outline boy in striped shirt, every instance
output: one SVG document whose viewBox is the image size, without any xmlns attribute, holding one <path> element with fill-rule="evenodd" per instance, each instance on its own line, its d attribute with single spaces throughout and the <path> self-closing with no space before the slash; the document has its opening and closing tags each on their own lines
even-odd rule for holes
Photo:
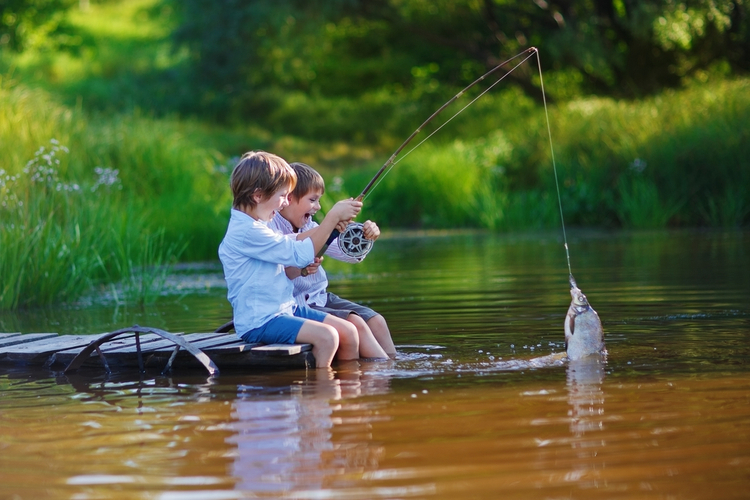
<svg viewBox="0 0 750 500">
<path fill-rule="evenodd" d="M 328 282 L 326 274 L 321 265 L 322 257 L 315 259 L 314 263 L 302 269 L 291 267 L 285 269 L 287 275 L 294 283 L 294 296 L 299 306 L 306 306 L 346 320 L 355 325 L 360 338 L 360 343 L 366 343 L 373 337 L 388 356 L 395 357 L 396 351 L 387 323 L 383 317 L 372 309 L 340 297 L 327 291 Z M 269 227 L 283 234 L 296 233 L 298 239 L 306 237 L 320 226 L 311 218 L 320 208 L 319 201 L 326 189 L 322 176 L 308 165 L 301 163 L 290 163 L 297 176 L 297 183 L 289 198 L 289 205 L 283 208 L 269 223 Z M 358 258 L 346 255 L 338 245 L 338 240 L 334 240 L 328 248 L 326 254 L 338 260 L 353 263 L 359 263 L 364 257 Z M 364 235 L 367 239 L 374 240 L 381 234 L 378 227 L 373 221 L 367 221 L 363 224 Z"/>
</svg>

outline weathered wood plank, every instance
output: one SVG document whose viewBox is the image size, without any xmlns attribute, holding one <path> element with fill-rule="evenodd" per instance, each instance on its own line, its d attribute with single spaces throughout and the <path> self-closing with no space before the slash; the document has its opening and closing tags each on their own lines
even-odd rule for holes
<svg viewBox="0 0 750 500">
<path fill-rule="evenodd" d="M 67 349 L 62 349 L 54 354 L 49 362 L 54 364 L 59 363 L 66 364 L 70 363 L 89 343 L 95 341 L 102 335 L 89 335 L 90 342 L 82 346 L 78 345 Z M 117 338 L 102 345 L 100 349 L 105 354 L 111 351 L 121 348 L 126 348 L 132 346 L 135 353 L 135 335 Z M 140 341 L 142 349 L 151 343 L 161 340 L 163 338 L 155 334 L 140 334 Z M 98 359 L 98 354 L 94 353 L 90 356 Z"/>
<path fill-rule="evenodd" d="M 135 343 L 135 335 L 126 337 L 118 338 L 101 345 L 101 350 L 108 361 L 112 358 L 126 354 L 132 354 L 134 359 L 137 361 L 137 351 Z M 175 344 L 156 334 L 141 334 L 141 350 L 144 356 L 157 350 L 171 353 L 175 346 Z M 68 365 L 86 346 L 81 346 L 75 348 L 63 350 L 56 352 L 51 363 Z M 225 334 L 211 333 L 176 334 L 200 348 L 194 341 L 226 336 Z M 94 351 L 89 357 L 98 360 L 99 356 Z M 99 338 L 99 335 L 92 336 L 92 341 Z"/>
<path fill-rule="evenodd" d="M 159 336 L 154 334 L 149 334 L 145 335 L 141 335 L 141 338 L 148 337 L 148 342 L 141 341 L 140 346 L 142 352 L 150 352 L 156 350 L 165 345 L 169 345 L 174 346 L 174 343 Z M 105 354 L 109 354 L 116 355 L 117 353 L 128 352 L 137 352 L 137 349 L 134 336 L 122 340 L 127 340 L 127 343 L 121 344 L 115 347 L 104 350 Z M 174 334 L 182 336 L 181 332 Z M 109 344 L 103 344 L 103 346 Z"/>
<path fill-rule="evenodd" d="M 137 365 L 137 351 L 134 336 L 113 340 L 100 347 L 108 363 L 117 366 L 130 366 Z M 175 347 L 175 343 L 153 334 L 141 335 L 141 338 L 147 337 L 149 341 L 145 343 L 141 340 L 141 352 L 145 359 L 157 352 L 171 354 Z M 54 355 L 53 363 L 67 365 L 83 350 L 84 346 L 75 349 L 65 350 L 59 352 Z M 201 342 L 193 342 L 217 337 L 228 337 L 224 335 L 211 332 L 180 335 L 187 341 L 201 349 Z M 98 355 L 94 352 L 90 355 L 91 363 L 100 363 Z"/>
<path fill-rule="evenodd" d="M 207 355 L 221 368 L 310 368 L 315 366 L 310 344 L 275 344 L 271 345 L 247 344 L 232 333 L 207 332 L 179 335 Z M 0 360 L 5 363 L 45 364 L 65 367 L 84 349 L 103 335 L 59 335 L 55 333 L 37 334 L 3 333 L 0 337 Z M 135 346 L 135 335 L 126 335 L 101 345 L 101 349 L 111 368 L 138 368 L 138 359 Z M 141 349 L 146 366 L 163 368 L 174 351 L 175 344 L 155 334 L 140 333 Z M 174 364 L 174 369 L 191 369 L 201 365 L 184 349 L 180 349 Z M 95 351 L 86 363 L 89 367 L 101 364 Z"/>
<path fill-rule="evenodd" d="M 238 340 L 234 343 L 215 347 L 211 349 L 201 348 L 202 351 L 214 361 L 220 370 L 235 368 L 314 368 L 315 362 L 311 350 L 303 351 L 297 354 L 271 356 L 266 352 L 256 352 L 252 350 L 257 344 L 247 344 Z M 144 366 L 148 369 L 163 370 L 173 352 L 173 348 L 166 348 L 143 354 Z M 114 354 L 105 355 L 108 365 L 113 369 L 138 368 L 137 354 L 133 352 L 119 352 Z M 197 360 L 182 348 L 178 353 L 173 364 L 173 370 L 191 370 L 201 367 Z M 100 367 L 101 363 L 98 357 L 91 357 L 85 364 L 90 367 Z"/>
<path fill-rule="evenodd" d="M 32 362 L 45 363 L 52 355 L 58 351 L 75 347 L 88 345 L 91 340 L 91 335 L 65 335 L 41 340 L 34 342 L 11 346 L 1 349 L 5 359 L 13 361 L 30 363 Z"/>
<path fill-rule="evenodd" d="M 0 357 L 2 354 L 4 346 L 5 347 L 21 344 L 57 337 L 58 333 L 31 333 L 29 334 L 11 334 L 12 336 L 0 339 Z"/>
<path fill-rule="evenodd" d="M 302 369 L 315 367 L 315 360 L 311 350 L 303 351 L 298 354 L 277 356 L 270 356 L 261 352 L 254 351 L 252 344 L 245 344 L 240 346 L 225 346 L 214 349 L 202 349 L 223 372 L 232 369 L 281 368 L 295 368 Z M 176 370 L 193 368 L 198 366 L 196 361 L 192 357 L 181 351 L 173 364 Z M 156 363 L 156 366 L 164 366 L 167 358 L 163 353 L 156 353 L 154 357 L 150 359 L 150 363 Z"/>
<path fill-rule="evenodd" d="M 251 350 L 255 353 L 260 353 L 271 356 L 287 356 L 301 353 L 312 349 L 312 345 L 308 344 L 270 344 L 254 347 Z"/>
<path fill-rule="evenodd" d="M 217 338 L 229 337 L 226 334 L 208 333 L 176 334 L 200 349 L 203 342 L 208 341 L 212 341 Z M 141 349 L 143 353 L 149 353 L 157 351 L 171 352 L 175 348 L 175 343 L 161 337 L 157 336 L 158 342 L 141 343 Z M 118 355 L 122 353 L 138 353 L 133 339 L 128 339 L 132 341 L 127 344 L 111 349 L 103 350 L 104 354 Z"/>
<path fill-rule="evenodd" d="M 237 338 L 236 336 L 223 334 L 222 336 L 193 343 L 202 350 L 209 350 L 216 348 L 234 345 L 248 345 L 243 341 Z"/>
</svg>

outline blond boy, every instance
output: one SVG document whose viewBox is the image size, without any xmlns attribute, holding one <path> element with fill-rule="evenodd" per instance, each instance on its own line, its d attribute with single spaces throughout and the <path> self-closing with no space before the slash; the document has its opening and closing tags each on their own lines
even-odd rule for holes
<svg viewBox="0 0 750 500">
<path fill-rule="evenodd" d="M 350 220 L 360 212 L 362 203 L 352 200 L 345 200 L 336 204 L 321 223 L 322 232 L 295 239 L 282 235 L 267 226 L 276 213 L 288 206 L 288 195 L 295 187 L 297 180 L 295 172 L 282 158 L 266 152 L 258 151 L 246 153 L 233 170 L 230 183 L 233 195 L 233 206 L 226 234 L 219 248 L 219 256 L 223 266 L 228 289 L 227 296 L 233 308 L 235 330 L 240 338 L 251 343 L 311 343 L 318 368 L 329 368 L 335 355 L 338 360 L 358 359 L 360 348 L 358 332 L 352 324 L 337 317 L 297 305 L 293 295 L 293 285 L 284 272 L 286 267 L 305 267 L 314 261 L 316 253 L 324 246 L 327 238 L 326 232 L 332 231 L 338 223 Z"/>
</svg>

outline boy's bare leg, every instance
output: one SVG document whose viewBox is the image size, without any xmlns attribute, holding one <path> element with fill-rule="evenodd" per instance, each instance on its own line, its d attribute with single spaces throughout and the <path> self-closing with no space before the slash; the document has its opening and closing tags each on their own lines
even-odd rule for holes
<svg viewBox="0 0 750 500">
<path fill-rule="evenodd" d="M 316 368 L 330 368 L 333 358 L 339 347 L 339 335 L 335 328 L 320 322 L 306 319 L 297 335 L 295 342 L 300 343 L 308 343 L 313 345 L 312 351 L 316 361 Z"/>
<path fill-rule="evenodd" d="M 342 361 L 359 359 L 361 346 L 357 330 L 354 325 L 344 320 L 332 315 L 328 314 L 322 323 L 333 327 L 338 332 L 339 342 L 339 347 L 336 355 L 336 359 Z"/>
<path fill-rule="evenodd" d="M 367 325 L 370 329 L 376 340 L 386 353 L 391 357 L 395 357 L 396 353 L 396 349 L 393 341 L 386 321 L 382 315 L 378 314 L 367 321 Z"/>
<path fill-rule="evenodd" d="M 360 345 L 360 353 L 362 357 L 373 358 L 388 358 L 388 355 L 378 342 L 366 322 L 357 314 L 352 313 L 347 316 L 347 321 L 355 326 L 358 334 Z"/>
</svg>

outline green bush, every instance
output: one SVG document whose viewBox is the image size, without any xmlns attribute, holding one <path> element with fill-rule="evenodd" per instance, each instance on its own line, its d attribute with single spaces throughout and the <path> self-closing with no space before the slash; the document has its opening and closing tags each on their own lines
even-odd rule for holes
<svg viewBox="0 0 750 500">
<path fill-rule="evenodd" d="M 639 228 L 661 228 L 669 226 L 744 226 L 750 220 L 750 80 L 733 80 L 700 85 L 637 102 L 596 98 L 582 99 L 552 107 L 549 111 L 556 167 L 565 222 L 572 225 Z M 510 102 L 512 95 L 488 96 L 482 106 L 503 109 L 507 115 L 495 121 L 498 131 L 486 133 L 489 120 L 471 118 L 442 131 L 442 137 L 460 130 L 459 136 L 485 135 L 482 139 L 449 141 L 432 139 L 409 157 L 400 156 L 392 171 L 367 198 L 365 214 L 387 227 L 480 227 L 501 230 L 557 227 L 560 223 L 556 182 L 543 108 Z M 377 169 L 372 166 L 336 173 L 342 178 L 343 194 L 355 196 Z"/>
</svg>

